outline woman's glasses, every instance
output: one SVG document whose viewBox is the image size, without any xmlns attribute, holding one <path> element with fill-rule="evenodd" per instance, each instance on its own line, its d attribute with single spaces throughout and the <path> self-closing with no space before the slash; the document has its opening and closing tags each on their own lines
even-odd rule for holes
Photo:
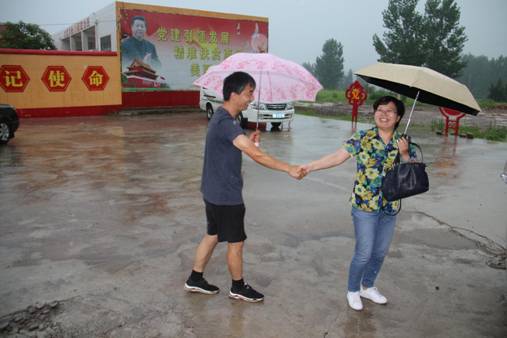
<svg viewBox="0 0 507 338">
<path fill-rule="evenodd" d="M 388 109 L 389 110 L 378 109 L 374 112 L 380 113 L 384 115 L 396 115 L 396 111 Z"/>
</svg>

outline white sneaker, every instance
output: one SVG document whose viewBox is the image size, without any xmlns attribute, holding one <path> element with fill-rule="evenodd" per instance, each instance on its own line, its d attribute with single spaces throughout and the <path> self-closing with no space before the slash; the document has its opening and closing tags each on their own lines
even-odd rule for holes
<svg viewBox="0 0 507 338">
<path fill-rule="evenodd" d="M 353 309 L 357 311 L 359 311 L 363 309 L 363 305 L 360 296 L 360 291 L 354 292 L 347 291 L 347 297 L 348 305 Z"/>
<path fill-rule="evenodd" d="M 377 304 L 385 304 L 388 302 L 387 301 L 386 297 L 381 294 L 376 287 L 366 288 L 365 290 L 361 285 L 361 290 L 359 291 L 360 297 L 362 297 L 368 299 Z"/>
</svg>

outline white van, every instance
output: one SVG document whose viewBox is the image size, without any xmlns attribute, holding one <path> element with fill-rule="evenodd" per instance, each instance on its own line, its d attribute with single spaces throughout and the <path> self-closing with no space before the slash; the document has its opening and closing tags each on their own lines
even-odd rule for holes
<svg viewBox="0 0 507 338">
<path fill-rule="evenodd" d="M 283 126 L 283 122 L 287 123 L 288 130 L 290 130 L 292 120 L 294 117 L 295 110 L 292 102 L 270 103 L 260 103 L 258 106 L 257 102 L 252 102 L 247 109 L 242 112 L 238 118 L 240 119 L 242 127 L 245 128 L 249 122 L 252 123 L 270 123 L 273 129 L 277 129 Z M 200 93 L 200 109 L 206 112 L 208 120 L 210 119 L 217 108 L 223 104 L 223 99 L 213 91 L 205 88 L 201 88 Z"/>
</svg>

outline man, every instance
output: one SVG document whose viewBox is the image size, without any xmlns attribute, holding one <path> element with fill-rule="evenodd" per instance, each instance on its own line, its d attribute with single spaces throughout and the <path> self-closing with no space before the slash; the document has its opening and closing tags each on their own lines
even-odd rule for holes
<svg viewBox="0 0 507 338">
<path fill-rule="evenodd" d="M 242 152 L 247 155 L 259 164 L 272 169 L 286 172 L 294 178 L 301 179 L 303 175 L 302 170 L 297 167 L 278 160 L 265 153 L 256 146 L 259 139 L 259 130 L 246 137 L 236 118 L 241 111 L 245 110 L 253 100 L 253 94 L 255 87 L 255 81 L 249 74 L 242 72 L 237 72 L 228 76 L 224 81 L 223 90 L 224 104 L 214 114 L 209 123 L 206 141 L 201 188 L 205 205 L 207 221 L 207 232 L 197 248 L 192 272 L 185 284 L 186 291 L 208 294 L 215 294 L 219 292 L 219 288 L 208 283 L 203 277 L 203 272 L 210 258 L 217 243 L 227 241 L 227 261 L 232 280 L 232 285 L 228 297 L 253 302 L 263 301 L 264 296 L 243 281 L 243 247 L 246 236 L 244 228 L 245 207 L 243 203 L 242 192 L 243 183 L 241 174 Z"/>
<path fill-rule="evenodd" d="M 121 53 L 122 65 L 124 69 L 130 65 L 134 59 L 136 59 L 145 63 L 158 70 L 161 66 L 154 44 L 144 39 L 147 28 L 145 18 L 142 16 L 134 16 L 131 21 L 131 28 L 132 36 L 122 41 L 121 46 Z"/>
</svg>

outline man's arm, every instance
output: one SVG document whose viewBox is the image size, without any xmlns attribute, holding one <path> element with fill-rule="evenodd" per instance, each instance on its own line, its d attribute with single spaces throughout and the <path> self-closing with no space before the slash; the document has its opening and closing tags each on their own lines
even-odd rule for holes
<svg viewBox="0 0 507 338">
<path fill-rule="evenodd" d="M 256 162 L 268 168 L 275 170 L 282 171 L 287 173 L 291 176 L 298 179 L 302 178 L 302 171 L 296 166 L 291 165 L 287 163 L 274 158 L 269 155 L 265 153 L 252 142 L 247 136 L 243 135 L 238 135 L 233 141 L 234 146 L 240 150 L 247 155 Z"/>
</svg>

